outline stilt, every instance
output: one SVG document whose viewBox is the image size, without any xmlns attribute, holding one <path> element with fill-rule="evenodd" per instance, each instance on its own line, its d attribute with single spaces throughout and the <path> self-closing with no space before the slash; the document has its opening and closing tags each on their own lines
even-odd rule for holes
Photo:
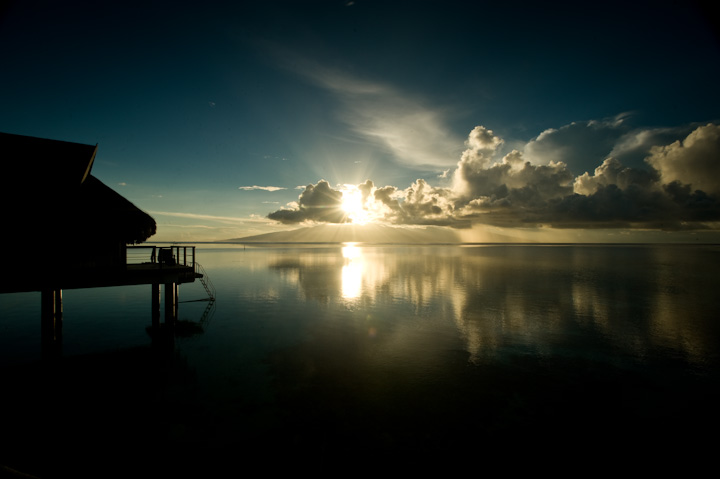
<svg viewBox="0 0 720 479">
<path fill-rule="evenodd" d="M 151 285 L 151 306 L 152 324 L 153 328 L 158 329 L 160 322 L 160 313 L 161 297 L 160 284 L 155 284 L 155 283 Z"/>
<path fill-rule="evenodd" d="M 178 319 L 179 315 L 179 288 L 180 284 L 179 283 L 175 283 L 175 291 L 174 295 L 175 299 L 175 319 Z"/>
<path fill-rule="evenodd" d="M 165 321 L 166 325 L 173 325 L 177 317 L 178 302 L 177 298 L 178 294 L 178 288 L 177 283 L 165 283 Z"/>
<path fill-rule="evenodd" d="M 41 333 L 43 354 L 52 355 L 52 356 L 59 355 L 62 344 L 62 316 L 63 312 L 62 299 L 62 290 L 58 289 L 56 290 L 45 290 L 41 291 Z"/>
</svg>

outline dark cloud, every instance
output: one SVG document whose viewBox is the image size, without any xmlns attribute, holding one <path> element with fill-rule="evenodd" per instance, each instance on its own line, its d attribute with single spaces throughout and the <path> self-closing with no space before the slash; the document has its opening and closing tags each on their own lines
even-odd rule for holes
<svg viewBox="0 0 720 479">
<path fill-rule="evenodd" d="M 393 186 L 384 186 L 386 187 L 376 188 L 373 194 L 375 200 L 379 202 L 386 207 L 389 211 L 393 213 L 397 213 L 401 211 L 400 204 L 396 196 L 397 188 Z"/>
<path fill-rule="evenodd" d="M 654 170 L 643 170 L 626 167 L 618 160 L 614 158 L 609 158 L 604 161 L 602 165 L 595 169 L 594 175 L 591 175 L 587 172 L 575 179 L 574 190 L 577 194 L 590 195 L 596 192 L 598 188 L 611 185 L 615 185 L 622 189 L 626 189 L 633 185 L 647 188 L 653 185 L 659 181 L 659 174 Z"/>
<path fill-rule="evenodd" d="M 620 137 L 608 156 L 616 159 L 624 165 L 628 167 L 642 169 L 647 168 L 646 158 L 651 154 L 651 150 L 658 145 L 668 145 L 678 140 L 681 140 L 688 136 L 692 131 L 700 125 L 687 125 L 670 128 L 637 128 L 632 130 Z M 580 169 L 576 172 L 581 173 Z"/>
<path fill-rule="evenodd" d="M 691 191 L 689 185 L 682 185 L 677 181 L 659 188 L 646 188 L 633 184 L 624 189 L 612 184 L 600 187 L 591 195 L 574 194 L 550 205 L 544 215 L 535 219 L 539 222 L 547 222 L 556 227 L 637 227 L 669 230 L 686 229 L 703 229 L 707 227 L 704 223 L 720 221 L 720 201 L 699 190 Z"/>
<path fill-rule="evenodd" d="M 577 175 L 593 169 L 609 156 L 622 137 L 631 131 L 623 116 L 614 119 L 595 121 L 574 122 L 558 129 L 550 129 L 543 132 L 536 138 L 527 144 L 524 152 L 528 159 L 535 164 L 545 164 L 562 162 L 569 165 Z"/>
<path fill-rule="evenodd" d="M 502 225 L 530 222 L 540 212 L 548 207 L 549 201 L 561 198 L 572 193 L 573 175 L 562 162 L 551 162 L 546 165 L 534 165 L 524 159 L 520 151 L 514 150 L 503 158 L 501 162 L 490 165 L 471 151 L 466 149 L 455 172 L 455 190 L 458 195 L 455 199 L 455 216 L 464 220 L 479 223 Z M 499 145 L 497 140 L 492 144 Z"/>
<path fill-rule="evenodd" d="M 463 196 L 473 199 L 490 198 L 502 199 L 512 195 L 514 191 L 534 192 L 530 200 L 539 201 L 545 201 L 549 199 L 566 195 L 572 192 L 572 186 L 573 176 L 564 163 L 552 163 L 548 165 L 533 165 L 528 162 L 523 162 L 521 154 L 515 151 L 505 157 L 502 162 L 493 165 L 487 168 L 476 168 L 476 164 L 471 164 L 461 161 L 456 172 L 456 180 L 463 190 Z"/>
<path fill-rule="evenodd" d="M 576 176 L 591 171 L 608 158 L 615 158 L 627 167 L 642 169 L 647 167 L 645 160 L 658 145 L 669 145 L 688 136 L 699 124 L 681 126 L 670 128 L 638 128 L 631 125 L 632 119 L 631 115 L 620 115 L 608 119 L 574 122 L 556 129 L 548 129 L 529 142 L 524 149 L 525 158 L 535 164 L 547 164 L 551 162 L 564 162 Z"/>
<path fill-rule="evenodd" d="M 711 196 L 700 190 L 692 190 L 690 185 L 684 185 L 676 181 L 663 186 L 663 190 L 673 202 L 677 205 L 679 212 L 679 219 L 683 222 L 690 223 L 718 221 L 720 218 L 720 203 L 717 196 Z"/>
<path fill-rule="evenodd" d="M 286 224 L 294 224 L 309 221 L 332 223 L 341 223 L 348 222 L 347 216 L 341 208 L 342 192 L 338 190 L 331 188 L 328 182 L 324 180 L 320 180 L 316 185 L 310 184 L 306 186 L 304 190 L 300 195 L 297 203 L 290 205 L 290 208 L 282 209 L 268 214 L 268 218 Z"/>
<path fill-rule="evenodd" d="M 537 215 L 536 221 L 549 223 L 557 227 L 569 226 L 596 227 L 628 227 L 634 224 L 647 224 L 653 226 L 662 225 L 667 218 L 667 211 L 671 206 L 671 200 L 659 190 L 650 189 L 635 185 L 629 185 L 625 190 L 614 184 L 600 186 L 590 195 L 573 194 L 551 203 L 546 210 Z"/>
<path fill-rule="evenodd" d="M 525 224 L 543 224 L 555 227 L 581 227 L 585 228 L 632 227 L 671 229 L 705 228 L 707 223 L 720 221 L 720 204 L 717 193 L 720 189 L 720 126 L 711 124 L 696 128 L 684 140 L 652 148 L 645 169 L 626 167 L 616 158 L 606 158 L 593 174 L 585 173 L 573 179 L 564 163 L 551 163 L 545 166 L 538 166 L 525 162 L 521 169 L 517 168 L 519 155 L 511 162 L 506 159 L 501 163 L 479 170 L 473 170 L 461 161 L 457 172 L 459 179 L 465 181 L 471 198 L 461 211 L 475 222 L 507 226 Z"/>
</svg>

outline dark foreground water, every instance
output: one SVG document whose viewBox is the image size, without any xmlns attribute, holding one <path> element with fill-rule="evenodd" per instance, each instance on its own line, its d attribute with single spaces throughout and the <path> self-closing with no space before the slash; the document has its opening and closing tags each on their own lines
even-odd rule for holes
<svg viewBox="0 0 720 479">
<path fill-rule="evenodd" d="M 44 477 L 138 476 L 148 472 L 155 476 L 235 477 L 256 471 L 350 475 L 354 472 L 454 470 L 481 472 L 492 464 L 507 472 L 524 466 L 536 471 L 575 467 L 580 457 L 584 471 L 627 460 L 644 470 L 681 464 L 686 474 L 715 455 L 720 423 L 720 277 L 720 246 L 370 246 L 349 245 L 314 247 L 200 247 L 198 257 L 216 288 L 216 303 L 190 301 L 207 297 L 200 282 L 180 287 L 180 321 L 174 333 L 151 331 L 150 286 L 65 291 L 62 348 L 60 354 L 44 351 L 39 336 L 39 293 L 0 295 L 1 463 Z"/>
</svg>

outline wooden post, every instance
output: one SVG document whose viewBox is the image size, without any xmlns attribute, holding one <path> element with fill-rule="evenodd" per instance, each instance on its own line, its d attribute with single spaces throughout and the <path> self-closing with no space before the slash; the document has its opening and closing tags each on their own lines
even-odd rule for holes
<svg viewBox="0 0 720 479">
<path fill-rule="evenodd" d="M 161 297 L 160 284 L 154 283 L 151 286 L 151 306 L 152 324 L 153 328 L 158 328 L 160 323 L 160 311 Z"/>
<path fill-rule="evenodd" d="M 166 325 L 173 325 L 177 317 L 177 283 L 165 283 L 165 321 Z"/>
</svg>

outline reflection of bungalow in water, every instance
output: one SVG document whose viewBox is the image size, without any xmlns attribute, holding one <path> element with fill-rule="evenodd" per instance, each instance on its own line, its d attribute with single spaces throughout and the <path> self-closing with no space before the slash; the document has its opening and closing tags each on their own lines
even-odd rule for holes
<svg viewBox="0 0 720 479">
<path fill-rule="evenodd" d="M 48 297 L 55 298 L 64 289 L 133 284 L 154 284 L 153 299 L 159 293 L 155 290 L 163 283 L 176 293 L 177 284 L 195 281 L 194 247 L 173 246 L 164 248 L 148 247 L 133 251 L 133 257 L 140 253 L 144 260 L 128 264 L 128 245 L 141 244 L 156 232 L 155 220 L 91 174 L 98 146 L 0 133 L 0 149 L 3 158 L 4 186 L 0 188 L 4 213 L 2 244 L 4 273 L 0 285 L 0 292 L 43 291 L 43 305 Z"/>
</svg>

